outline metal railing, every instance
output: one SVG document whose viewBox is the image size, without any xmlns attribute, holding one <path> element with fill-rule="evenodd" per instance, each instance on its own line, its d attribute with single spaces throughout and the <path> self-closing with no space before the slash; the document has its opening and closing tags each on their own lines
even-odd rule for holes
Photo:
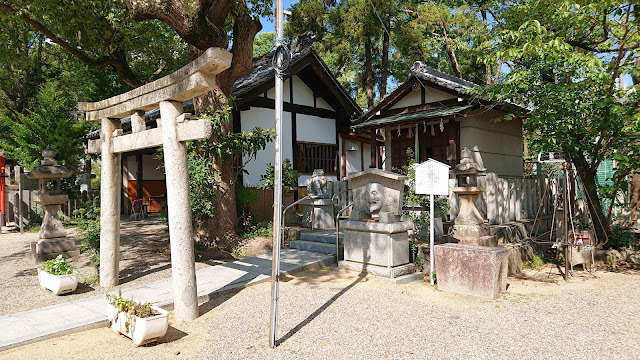
<svg viewBox="0 0 640 360">
<path fill-rule="evenodd" d="M 287 210 L 307 199 L 312 199 L 313 197 L 312 195 L 308 195 L 296 201 L 289 205 L 283 210 L 282 215 L 282 227 L 284 230 L 285 224 L 285 215 Z M 284 237 L 284 232 L 282 235 L 283 239 Z"/>
<path fill-rule="evenodd" d="M 354 205 L 354 203 L 352 202 L 337 212 L 335 222 L 336 220 L 336 263 L 340 262 L 339 261 L 339 218 L 340 214 L 346 210 Z"/>
</svg>

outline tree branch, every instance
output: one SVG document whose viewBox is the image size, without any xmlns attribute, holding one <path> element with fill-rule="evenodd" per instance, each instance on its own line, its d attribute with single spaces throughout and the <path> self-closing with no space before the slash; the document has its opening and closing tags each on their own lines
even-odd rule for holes
<svg viewBox="0 0 640 360">
<path fill-rule="evenodd" d="M 132 70 L 129 65 L 125 54 L 122 49 L 117 49 L 106 56 L 102 56 L 97 59 L 93 59 L 77 47 L 72 45 L 63 39 L 59 37 L 43 24 L 23 13 L 19 15 L 19 11 L 13 7 L 5 3 L 0 3 L 0 8 L 11 14 L 19 16 L 21 20 L 30 25 L 37 31 L 44 35 L 52 41 L 60 46 L 66 51 L 87 65 L 99 68 L 103 68 L 111 65 L 118 73 L 122 79 L 128 86 L 135 87 L 139 86 L 143 83 L 137 75 Z"/>
</svg>

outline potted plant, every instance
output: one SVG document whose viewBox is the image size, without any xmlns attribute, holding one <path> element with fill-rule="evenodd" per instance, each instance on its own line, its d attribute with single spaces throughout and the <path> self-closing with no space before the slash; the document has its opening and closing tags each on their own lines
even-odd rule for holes
<svg viewBox="0 0 640 360">
<path fill-rule="evenodd" d="M 120 290 L 117 296 L 113 295 L 107 294 L 108 303 L 107 308 L 107 314 L 109 325 L 114 332 L 123 334 L 133 340 L 134 344 L 138 346 L 160 339 L 165 335 L 168 329 L 168 312 L 147 302 L 142 302 L 122 297 Z"/>
<path fill-rule="evenodd" d="M 59 295 L 72 292 L 77 288 L 78 280 L 77 272 L 72 269 L 67 263 L 65 259 L 61 254 L 56 257 L 43 263 L 43 269 L 38 268 L 38 279 L 40 284 L 43 288 L 51 290 L 55 295 Z"/>
</svg>

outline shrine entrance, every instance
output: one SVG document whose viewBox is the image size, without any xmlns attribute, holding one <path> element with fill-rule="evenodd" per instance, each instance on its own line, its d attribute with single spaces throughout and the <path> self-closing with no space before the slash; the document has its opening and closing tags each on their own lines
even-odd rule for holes
<svg viewBox="0 0 640 360">
<path fill-rule="evenodd" d="M 206 119 L 190 120 L 190 114 L 183 113 L 182 102 L 203 95 L 214 88 L 216 75 L 230 67 L 232 54 L 220 48 L 210 48 L 197 59 L 173 73 L 153 82 L 114 97 L 94 103 L 78 103 L 79 110 L 84 112 L 87 120 L 101 122 L 100 139 L 89 141 L 89 152 L 100 153 L 102 159 L 100 233 L 100 287 L 111 287 L 119 284 L 120 234 L 120 221 L 122 172 L 120 168 L 122 153 L 143 149 L 163 146 L 166 177 L 171 259 L 175 314 L 179 320 L 191 320 L 198 317 L 198 310 L 194 250 L 189 193 L 189 180 L 187 166 L 186 141 L 210 138 L 212 131 L 212 122 Z M 159 108 L 160 114 L 156 128 L 146 129 L 145 112 Z M 125 134 L 121 128 L 121 118 L 131 118 L 131 133 Z"/>
</svg>

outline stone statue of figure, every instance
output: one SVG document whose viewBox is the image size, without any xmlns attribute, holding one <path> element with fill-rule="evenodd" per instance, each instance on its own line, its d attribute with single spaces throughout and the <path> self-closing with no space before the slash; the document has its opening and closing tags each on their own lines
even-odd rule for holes
<svg viewBox="0 0 640 360">
<path fill-rule="evenodd" d="M 384 189 L 381 184 L 377 183 L 369 183 L 366 188 L 365 199 L 368 206 L 369 212 L 371 214 L 371 218 L 379 218 L 380 212 L 383 206 L 384 194 Z"/>
<path fill-rule="evenodd" d="M 328 198 L 328 187 L 327 189 L 328 182 L 327 178 L 326 178 L 322 169 L 315 169 L 310 179 L 309 185 L 307 186 L 307 190 L 308 194 L 313 196 L 317 198 Z"/>
</svg>

